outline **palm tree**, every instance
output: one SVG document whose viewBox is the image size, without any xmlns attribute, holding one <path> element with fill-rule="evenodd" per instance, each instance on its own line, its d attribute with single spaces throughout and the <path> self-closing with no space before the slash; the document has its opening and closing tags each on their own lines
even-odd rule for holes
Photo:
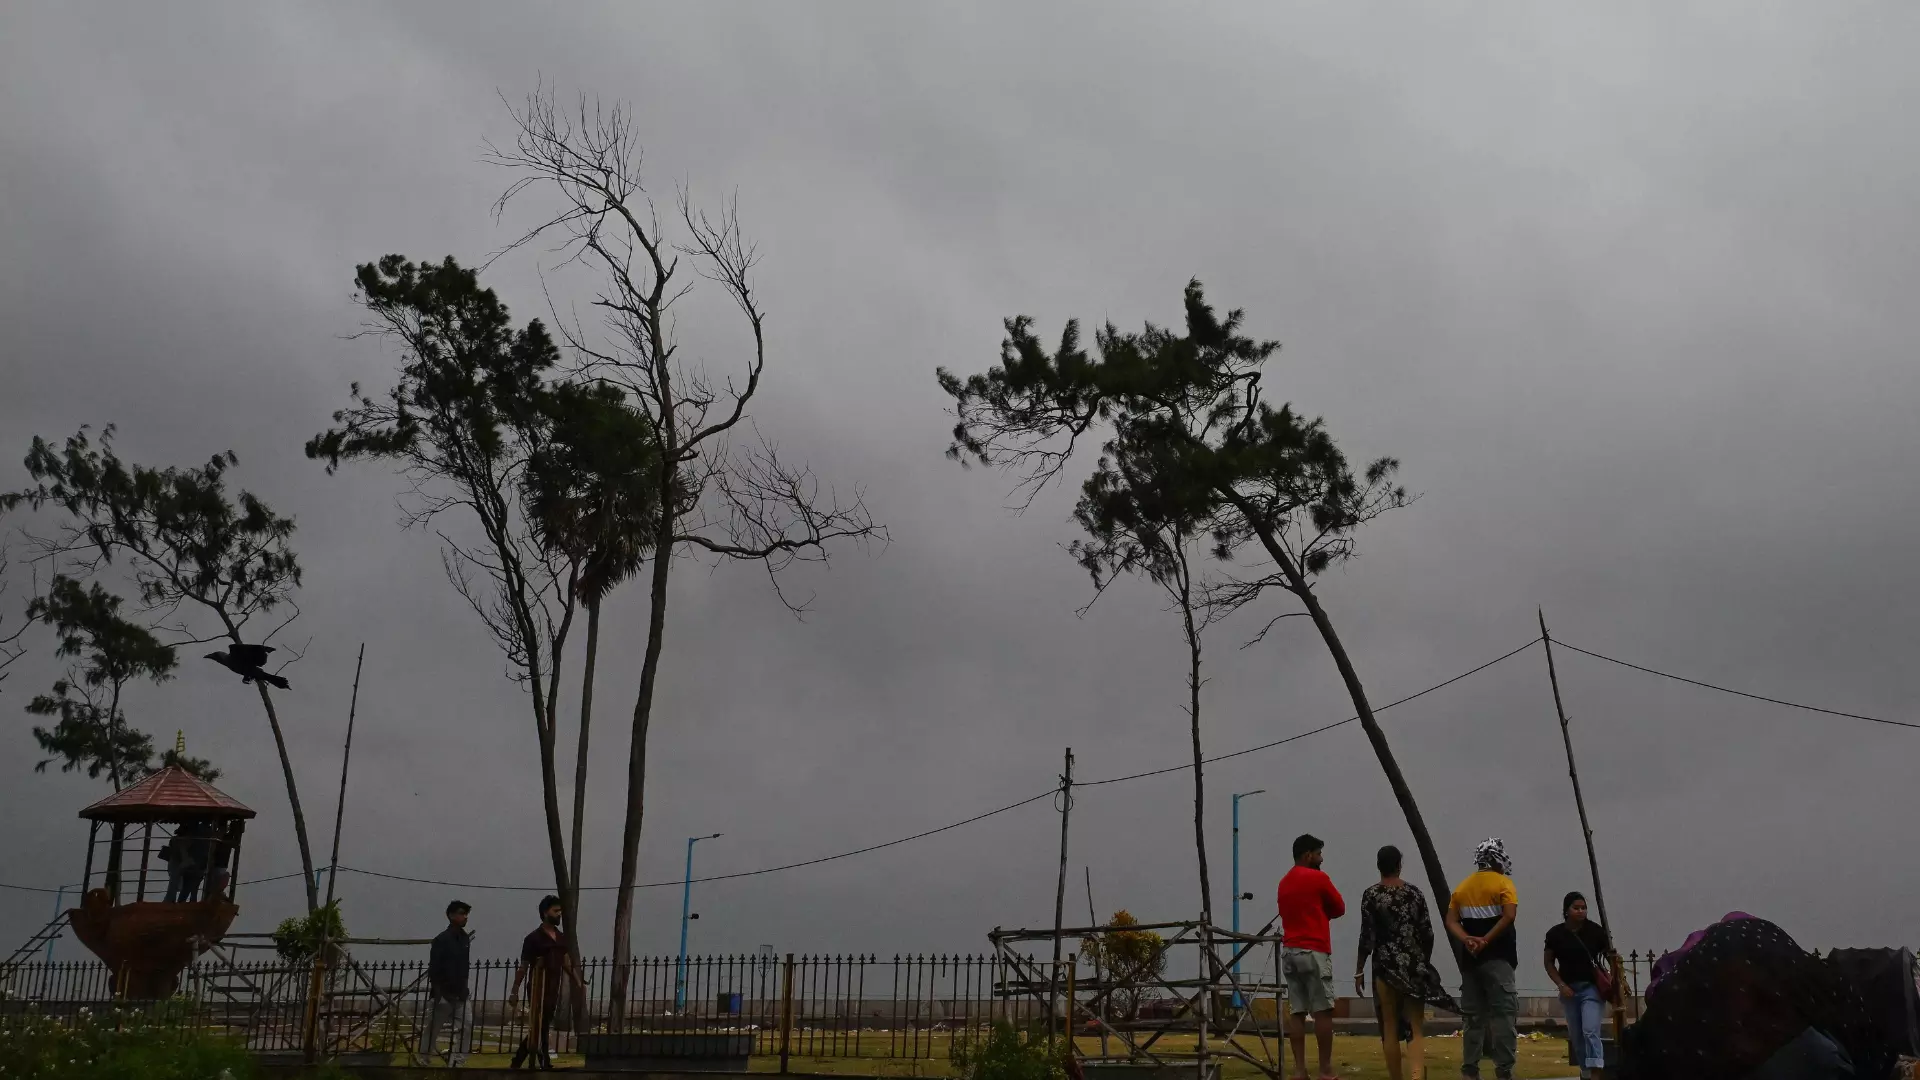
<svg viewBox="0 0 1920 1080">
<path fill-rule="evenodd" d="M 580 567 L 577 589 L 588 616 L 571 827 L 571 849 L 565 908 L 570 919 L 577 918 L 580 883 L 592 705 L 601 608 L 605 596 L 637 574 L 653 547 L 653 524 L 658 516 L 653 480 L 659 457 L 658 439 L 646 414 L 629 406 L 621 389 L 606 385 L 560 384 L 545 395 L 542 406 L 547 415 L 546 441 L 531 456 L 526 487 L 527 513 L 541 543 L 554 552 L 568 557 Z"/>
</svg>

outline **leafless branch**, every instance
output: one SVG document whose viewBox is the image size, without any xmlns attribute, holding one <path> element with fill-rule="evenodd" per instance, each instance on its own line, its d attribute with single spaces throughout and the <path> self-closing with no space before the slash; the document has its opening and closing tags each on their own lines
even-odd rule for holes
<svg viewBox="0 0 1920 1080">
<path fill-rule="evenodd" d="M 303 660 L 311 645 L 312 636 L 297 650 L 287 649 L 288 658 L 282 661 L 275 669 L 274 673 L 278 674 L 293 664 Z"/>
<path fill-rule="evenodd" d="M 25 645 L 21 643 L 22 637 L 30 627 L 31 623 L 23 619 L 15 629 L 0 638 L 0 682 L 4 682 L 7 676 L 6 669 L 21 658 L 27 651 Z M 8 571 L 9 563 L 5 550 L 0 548 L 0 595 L 4 595 L 9 585 Z"/>
</svg>

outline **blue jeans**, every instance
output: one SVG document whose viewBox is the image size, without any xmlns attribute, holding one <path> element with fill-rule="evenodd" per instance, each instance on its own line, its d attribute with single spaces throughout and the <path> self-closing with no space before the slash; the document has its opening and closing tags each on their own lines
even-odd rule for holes
<svg viewBox="0 0 1920 1080">
<path fill-rule="evenodd" d="M 1568 1037 L 1574 1063 L 1580 1067 L 1584 1076 L 1588 1069 L 1606 1067 L 1601 1032 L 1603 1006 L 1597 987 L 1592 982 L 1576 982 L 1569 984 L 1575 992 L 1572 998 L 1561 997 L 1561 1002 L 1568 1027 Z"/>
</svg>

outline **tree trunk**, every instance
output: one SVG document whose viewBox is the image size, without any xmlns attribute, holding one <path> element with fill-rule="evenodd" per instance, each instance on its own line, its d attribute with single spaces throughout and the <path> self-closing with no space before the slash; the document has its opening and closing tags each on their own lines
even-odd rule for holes
<svg viewBox="0 0 1920 1080">
<path fill-rule="evenodd" d="M 672 550 L 669 542 L 656 547 L 651 581 L 648 636 L 633 716 L 625 816 L 623 824 L 621 865 L 613 934 L 615 968 L 610 997 L 610 1031 L 622 1031 L 627 1001 L 633 898 L 643 820 L 648 735 L 663 643 Z M 664 498 L 660 536 L 670 536 L 674 522 L 671 498 Z"/>
<path fill-rule="evenodd" d="M 1181 577 L 1178 591 L 1189 654 L 1188 686 L 1194 778 L 1194 821 L 1202 921 L 1211 924 L 1211 892 L 1204 823 L 1205 810 L 1201 729 L 1201 683 L 1200 674 L 1202 651 L 1201 635 L 1193 617 L 1191 580 L 1186 570 L 1184 553 L 1181 554 Z"/>
<path fill-rule="evenodd" d="M 566 887 L 563 891 L 569 928 L 577 927 L 583 914 L 580 907 L 585 807 L 585 799 L 588 782 L 589 743 L 600 613 L 600 601 L 598 597 L 588 600 L 588 629 L 583 677 L 572 811 L 570 860 Z M 572 1014 L 577 1025 L 585 1025 L 587 1016 L 587 998 L 585 989 L 577 984 L 572 987 Z M 583 970 L 580 953 L 580 934 L 576 929 L 569 937 L 569 945 L 577 970 Z"/>
<path fill-rule="evenodd" d="M 528 607 L 521 616 L 524 621 L 541 772 L 543 806 L 556 892 L 561 897 L 568 952 L 579 971 L 579 916 L 576 892 L 570 872 L 565 827 L 557 786 L 557 723 L 564 650 L 574 612 L 574 601 L 577 576 L 571 573 L 566 584 L 566 605 L 560 625 L 549 642 L 547 681 L 543 699 L 538 661 L 539 630 Z"/>
<path fill-rule="evenodd" d="M 122 686 L 122 682 L 114 682 L 107 720 L 107 742 L 109 757 L 109 775 L 115 793 L 122 791 L 123 783 L 117 743 L 118 721 L 118 703 Z M 116 824 L 111 833 L 110 846 L 107 867 L 107 882 L 114 903 L 118 903 L 120 893 L 119 884 L 124 857 L 124 837 L 122 828 Z"/>
<path fill-rule="evenodd" d="M 570 887 L 577 896 L 580 887 L 585 808 L 585 793 L 587 789 L 591 716 L 593 702 L 601 601 L 594 599 L 587 603 L 588 621 L 574 784 L 569 879 Z"/>
<path fill-rule="evenodd" d="M 600 599 L 592 598 L 587 601 L 588 624 L 580 710 L 572 809 L 570 860 L 564 899 L 570 925 L 576 925 L 579 914 L 586 791 L 588 785 L 591 714 L 593 701 L 600 615 Z M 570 934 L 570 946 L 578 953 L 580 934 Z M 575 997 L 580 996 L 576 986 Z"/>
<path fill-rule="evenodd" d="M 570 892 L 566 839 L 557 788 L 556 756 L 555 739 L 557 695 L 549 695 L 545 708 L 546 720 L 538 738 L 543 790 L 543 803 L 556 888 L 561 895 L 570 954 L 578 951 L 578 915 L 572 901 L 566 894 Z M 555 655 L 549 658 L 557 667 L 559 658 Z"/>
<path fill-rule="evenodd" d="M 256 679 L 255 684 L 267 715 L 278 753 L 288 793 L 302 868 L 309 915 L 319 908 L 319 900 L 317 884 L 314 878 L 314 867 L 304 815 L 297 789 L 295 776 L 275 707 L 266 683 Z M 238 644 L 239 638 L 234 635 L 233 640 Z"/>
<path fill-rule="evenodd" d="M 1300 570 L 1269 528 L 1261 524 L 1251 505 L 1236 492 L 1222 492 L 1245 517 L 1270 557 L 1276 562 L 1292 591 L 1300 598 L 1334 660 L 1361 723 L 1411 831 L 1429 881 L 1433 900 L 1444 912 L 1453 888 L 1445 873 L 1423 817 L 1393 753 L 1377 721 L 1352 662 L 1328 616 Z M 1452 950 L 1457 964 L 1461 958 L 1457 947 Z"/>
<path fill-rule="evenodd" d="M 119 725 L 119 711 L 118 706 L 124 682 L 116 679 L 113 684 L 106 726 L 110 778 L 116 794 L 121 790 L 123 782 L 117 740 Z"/>
</svg>

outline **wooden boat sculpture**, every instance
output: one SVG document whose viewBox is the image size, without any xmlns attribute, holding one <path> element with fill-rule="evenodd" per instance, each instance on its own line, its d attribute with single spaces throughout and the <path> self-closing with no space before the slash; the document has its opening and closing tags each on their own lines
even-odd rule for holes
<svg viewBox="0 0 1920 1080">
<path fill-rule="evenodd" d="M 226 934 L 239 910 L 232 895 L 244 822 L 256 812 L 178 767 L 168 767 L 82 810 L 79 816 L 92 821 L 81 906 L 66 913 L 75 936 L 113 972 L 116 997 L 149 1000 L 170 996 L 177 988 L 179 975 L 199 954 Z M 95 851 L 103 842 L 108 848 L 107 864 L 96 886 Z M 138 871 L 126 865 L 137 849 Z"/>
</svg>

